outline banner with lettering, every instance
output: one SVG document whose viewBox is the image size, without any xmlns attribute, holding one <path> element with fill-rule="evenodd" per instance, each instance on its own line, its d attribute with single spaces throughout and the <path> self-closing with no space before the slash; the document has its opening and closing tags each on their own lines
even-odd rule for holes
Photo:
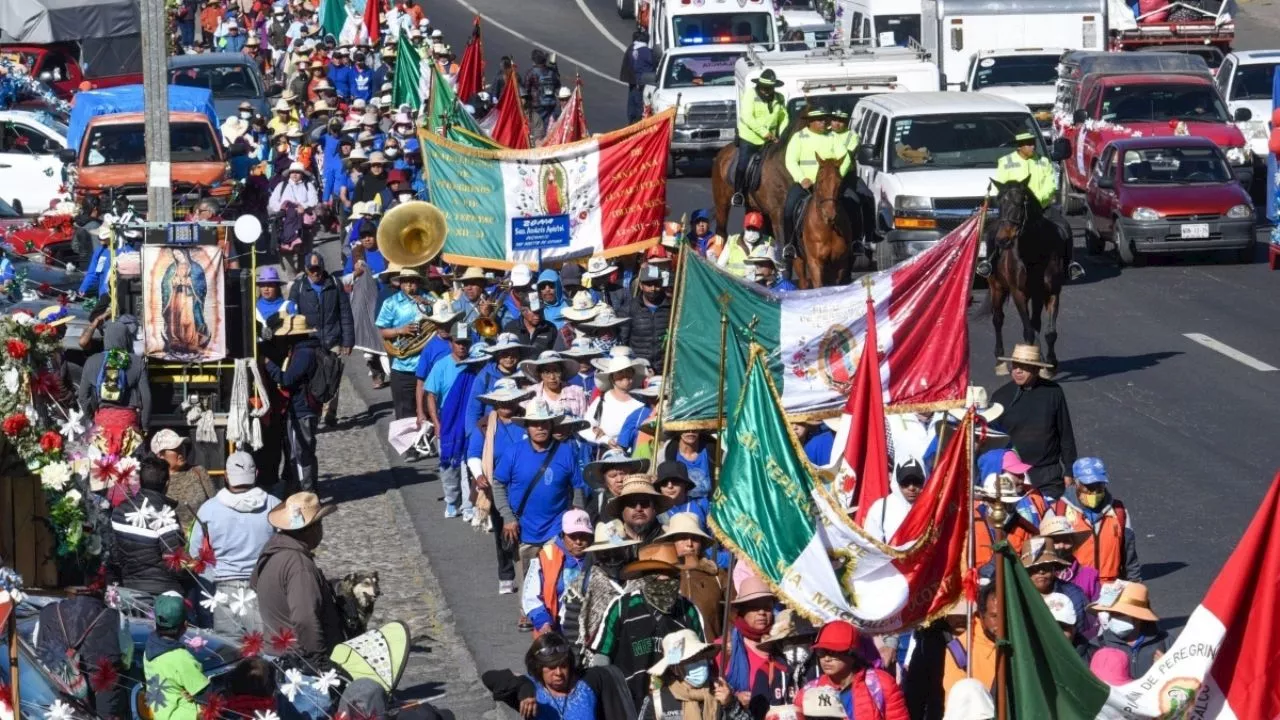
<svg viewBox="0 0 1280 720">
<path fill-rule="evenodd" d="M 567 145 L 529 150 L 488 150 L 461 145 L 431 133 L 421 134 L 431 202 L 444 212 L 449 227 L 442 258 L 456 264 L 505 270 L 515 263 L 537 265 L 600 254 L 610 256 L 633 253 L 658 243 L 665 213 L 666 165 L 674 114 L 669 110 L 622 129 Z"/>
</svg>

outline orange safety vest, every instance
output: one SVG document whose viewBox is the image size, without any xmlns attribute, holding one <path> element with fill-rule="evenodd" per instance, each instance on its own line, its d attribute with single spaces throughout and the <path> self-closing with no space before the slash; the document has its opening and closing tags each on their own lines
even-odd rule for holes
<svg viewBox="0 0 1280 720">
<path fill-rule="evenodd" d="M 551 617 L 554 622 L 558 621 L 558 595 L 556 589 L 556 584 L 565 564 L 565 554 L 553 540 L 543 546 L 539 554 L 540 567 L 542 574 L 542 583 L 541 598 Z"/>
<path fill-rule="evenodd" d="M 1087 532 L 1086 537 L 1074 552 L 1076 558 L 1082 565 L 1094 568 L 1099 574 L 1101 583 L 1105 584 L 1117 580 L 1125 562 L 1124 532 L 1127 522 L 1126 510 L 1120 501 L 1113 499 L 1110 506 L 1102 515 L 1097 527 L 1093 526 L 1079 508 L 1060 499 L 1054 505 L 1055 515 L 1066 517 L 1071 523 L 1073 530 Z"/>
<path fill-rule="evenodd" d="M 986 518 L 981 515 L 979 511 L 983 503 L 976 500 L 973 511 L 973 529 L 975 541 L 975 567 L 982 567 L 993 557 L 994 529 L 989 524 Z M 1038 533 L 1030 530 L 1027 523 L 1019 516 L 1012 529 L 1006 531 L 1006 539 L 1015 553 L 1020 555 L 1027 540 Z"/>
</svg>

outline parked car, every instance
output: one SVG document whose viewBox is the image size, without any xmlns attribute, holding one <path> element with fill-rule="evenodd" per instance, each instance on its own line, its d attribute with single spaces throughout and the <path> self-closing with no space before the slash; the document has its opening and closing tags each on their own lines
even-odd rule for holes
<svg viewBox="0 0 1280 720">
<path fill-rule="evenodd" d="M 1215 83 L 1233 116 L 1241 109 L 1249 109 L 1252 118 L 1236 123 L 1249 141 L 1254 161 L 1256 178 L 1265 178 L 1266 160 L 1270 153 L 1268 145 L 1273 96 L 1273 73 L 1280 64 L 1280 49 L 1235 51 L 1225 57 L 1215 76 Z"/>
<path fill-rule="evenodd" d="M 49 208 L 51 202 L 59 196 L 63 183 L 62 163 L 58 155 L 66 146 L 67 126 L 47 113 L 9 110 L 0 112 L 0 197 L 25 215 L 36 215 Z"/>
<path fill-rule="evenodd" d="M 173 57 L 168 60 L 171 85 L 207 89 L 212 92 L 217 118 L 223 119 L 237 115 L 239 103 L 247 101 L 254 105 L 255 112 L 270 118 L 271 113 L 267 99 L 268 87 L 258 68 L 249 57 L 241 53 L 205 53 Z"/>
<path fill-rule="evenodd" d="M 1233 250 L 1239 262 L 1249 262 L 1253 257 L 1256 241 L 1255 212 L 1247 190 L 1238 183 L 1221 148 L 1212 139 L 1184 135 L 1180 137 L 1146 137 L 1113 141 L 1105 147 L 1088 181 L 1086 193 L 1087 214 L 1086 245 L 1090 252 L 1101 253 L 1108 241 L 1114 243 L 1123 264 L 1140 265 L 1145 254 L 1213 250 Z"/>
<path fill-rule="evenodd" d="M 0 55 L 15 56 L 28 70 L 31 76 L 45 82 L 60 99 L 69 100 L 87 83 L 93 90 L 142 82 L 141 45 L 140 35 L 134 33 L 102 38 L 85 36 L 81 42 L 61 42 L 44 44 L 10 43 L 0 44 Z M 71 24 L 77 21 L 70 17 L 76 14 L 73 10 L 65 9 L 58 19 L 67 25 L 59 29 L 66 33 L 78 32 Z M 80 13 L 80 19 L 89 22 L 102 22 L 100 13 Z"/>
</svg>

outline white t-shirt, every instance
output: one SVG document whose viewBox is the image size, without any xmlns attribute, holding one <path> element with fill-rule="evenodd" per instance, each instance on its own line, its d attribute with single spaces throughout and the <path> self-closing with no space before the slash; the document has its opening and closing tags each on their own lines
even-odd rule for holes
<svg viewBox="0 0 1280 720">
<path fill-rule="evenodd" d="M 631 414 L 645 405 L 631 396 L 624 400 L 619 400 L 611 396 L 609 392 L 605 392 L 587 407 L 585 418 L 591 423 L 591 427 L 580 432 L 580 436 L 591 443 L 604 444 L 616 439 L 626 420 Z M 595 431 L 597 427 L 604 432 L 604 436 L 597 439 Z M 598 409 L 603 402 L 603 411 Z M 600 416 L 597 422 L 597 412 Z"/>
<path fill-rule="evenodd" d="M 865 519 L 864 530 L 875 539 L 887 544 L 892 538 L 904 520 L 911 507 L 910 503 L 895 489 L 887 496 L 873 503 Z"/>
</svg>

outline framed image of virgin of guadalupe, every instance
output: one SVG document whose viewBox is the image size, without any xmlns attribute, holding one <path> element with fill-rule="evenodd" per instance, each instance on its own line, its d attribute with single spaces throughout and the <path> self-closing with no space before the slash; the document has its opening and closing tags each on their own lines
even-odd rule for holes
<svg viewBox="0 0 1280 720">
<path fill-rule="evenodd" d="M 223 254 L 217 245 L 144 245 L 142 255 L 144 353 L 147 357 L 169 362 L 194 363 L 217 361 L 226 357 L 225 307 Z"/>
</svg>

